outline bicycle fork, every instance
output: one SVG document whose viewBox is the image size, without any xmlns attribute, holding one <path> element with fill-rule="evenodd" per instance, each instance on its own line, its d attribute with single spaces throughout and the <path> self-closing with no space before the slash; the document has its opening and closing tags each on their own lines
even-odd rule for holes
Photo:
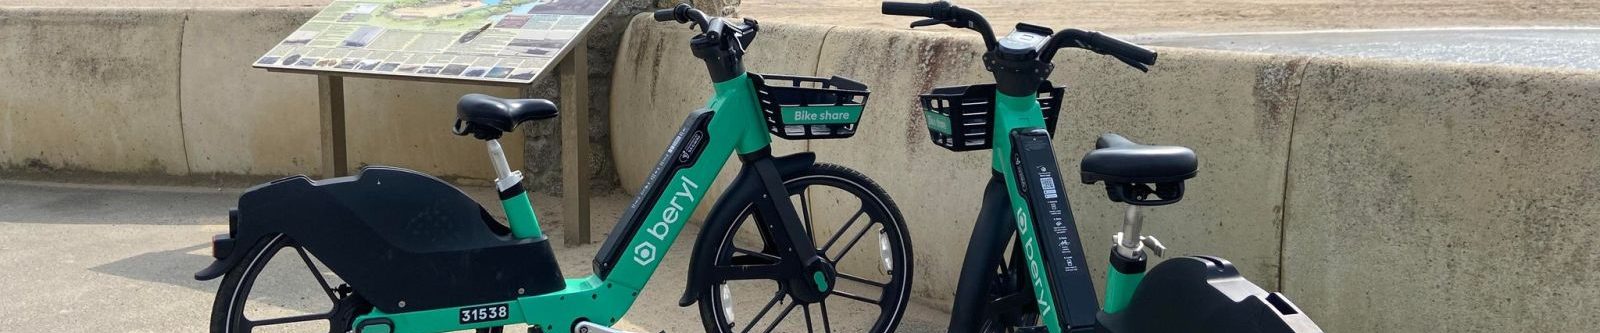
<svg viewBox="0 0 1600 333">
<path fill-rule="evenodd" d="M 1010 205 L 1006 186 L 1000 174 L 995 172 L 985 189 L 982 207 L 971 235 L 960 274 L 949 328 L 949 332 L 977 332 L 990 313 L 1025 307 L 1026 291 L 1019 290 L 1011 295 L 990 295 L 986 292 L 990 286 L 1000 282 L 995 280 L 996 270 L 1004 260 L 1007 247 L 1015 231 L 1014 221 L 1009 212 Z M 995 296 L 999 299 L 1022 299 L 1009 307 L 990 303 Z"/>
</svg>

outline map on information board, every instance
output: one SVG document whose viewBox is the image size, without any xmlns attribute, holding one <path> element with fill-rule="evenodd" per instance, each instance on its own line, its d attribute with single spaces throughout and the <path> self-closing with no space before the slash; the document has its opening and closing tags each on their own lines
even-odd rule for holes
<svg viewBox="0 0 1600 333">
<path fill-rule="evenodd" d="M 257 68 L 336 72 L 475 81 L 530 83 L 546 69 L 555 66 L 554 62 L 574 38 L 578 37 L 613 0 L 336 0 L 254 63 Z"/>
</svg>

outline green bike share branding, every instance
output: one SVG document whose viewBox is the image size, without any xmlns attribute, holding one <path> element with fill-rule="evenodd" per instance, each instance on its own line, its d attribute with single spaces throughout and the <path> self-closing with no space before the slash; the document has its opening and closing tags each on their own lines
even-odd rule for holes
<svg viewBox="0 0 1600 333">
<path fill-rule="evenodd" d="M 787 124 L 804 125 L 823 124 L 850 124 L 857 123 L 864 108 L 862 105 L 840 105 L 838 106 L 784 106 L 782 110 L 783 122 Z"/>
<path fill-rule="evenodd" d="M 676 228 L 672 227 L 678 224 L 688 209 L 696 204 L 697 200 L 694 190 L 699 189 L 699 185 L 686 176 L 680 176 L 678 180 L 681 185 L 681 190 L 673 194 L 668 200 L 668 206 L 659 216 L 654 223 L 644 231 L 654 237 L 657 242 L 666 242 L 670 241 L 667 237 Z M 655 242 L 645 241 L 635 246 L 633 250 L 633 261 L 641 265 L 649 265 L 657 260 L 658 247 Z M 678 199 L 684 199 L 685 203 L 680 203 Z"/>
<path fill-rule="evenodd" d="M 668 206 L 645 231 L 659 242 L 669 242 L 668 235 L 685 215 L 685 210 L 695 206 L 699 199 L 694 190 L 700 189 L 700 185 L 686 176 L 679 175 L 678 179 L 680 186 L 680 190 L 671 194 L 667 202 Z M 675 154 L 678 166 L 685 167 L 693 164 L 698 158 L 699 149 L 704 145 L 707 138 L 706 132 L 702 130 L 694 130 L 685 142 L 682 133 L 676 138 L 670 147 L 679 151 Z M 632 248 L 633 261 L 641 265 L 649 265 L 657 260 L 658 246 L 652 242 L 643 242 Z M 674 152 L 669 150 L 662 162 L 674 156 Z M 656 170 L 655 175 L 659 174 L 661 170 Z M 683 145 L 678 150 L 680 141 Z M 680 203 L 680 199 L 685 201 Z"/>
<path fill-rule="evenodd" d="M 927 127 L 931 130 L 947 135 L 953 135 L 952 125 L 949 117 L 943 114 L 930 110 L 925 110 L 925 118 L 927 122 Z"/>
</svg>

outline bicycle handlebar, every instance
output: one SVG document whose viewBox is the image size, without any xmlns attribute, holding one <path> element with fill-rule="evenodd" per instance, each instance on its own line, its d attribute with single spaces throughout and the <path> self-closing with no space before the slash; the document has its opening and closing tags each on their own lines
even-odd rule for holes
<svg viewBox="0 0 1600 333">
<path fill-rule="evenodd" d="M 1063 47 L 1074 47 L 1112 56 L 1133 67 L 1147 71 L 1147 65 L 1154 65 L 1158 57 L 1156 52 L 1135 44 L 1097 32 L 1074 29 L 1068 29 L 1057 33 L 1051 38 L 1046 49 L 1042 51 L 1041 60 L 1048 62 L 1052 60 L 1058 50 Z"/>
<path fill-rule="evenodd" d="M 999 44 L 987 20 L 979 12 L 953 5 L 947 1 L 941 0 L 936 2 L 926 3 L 887 1 L 882 2 L 882 13 L 887 15 L 925 17 L 930 19 L 912 23 L 911 28 L 937 24 L 944 24 L 951 27 L 971 29 L 981 34 L 987 48 L 992 50 Z"/>
<path fill-rule="evenodd" d="M 673 8 L 654 11 L 654 19 L 659 22 L 674 21 L 681 23 L 693 23 L 699 26 L 703 32 L 715 31 L 710 29 L 710 20 L 705 13 L 687 4 L 679 4 Z"/>
<path fill-rule="evenodd" d="M 924 17 L 940 19 L 939 14 L 948 9 L 948 2 L 920 3 L 889 1 L 882 2 L 882 13 L 888 15 L 905 16 Z M 936 8 L 941 4 L 945 8 Z"/>
</svg>

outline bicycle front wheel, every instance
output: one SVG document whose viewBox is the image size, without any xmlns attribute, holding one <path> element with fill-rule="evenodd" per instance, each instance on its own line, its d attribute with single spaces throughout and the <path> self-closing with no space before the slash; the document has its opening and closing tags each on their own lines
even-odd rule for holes
<svg viewBox="0 0 1600 333">
<path fill-rule="evenodd" d="M 742 280 L 719 283 L 702 292 L 698 303 L 707 332 L 892 332 L 903 318 L 911 289 L 912 249 L 903 217 L 894 203 L 879 185 L 857 172 L 841 166 L 820 163 L 799 173 L 785 177 L 784 183 L 793 204 L 819 254 L 835 266 L 837 280 L 830 294 L 821 301 L 806 303 L 789 296 L 790 284 L 781 280 Z M 772 235 L 764 228 L 754 200 L 768 200 L 763 198 L 749 198 L 733 226 L 717 237 L 721 242 L 713 262 L 717 266 L 777 264 L 781 262 L 772 239 L 783 235 Z"/>
</svg>

